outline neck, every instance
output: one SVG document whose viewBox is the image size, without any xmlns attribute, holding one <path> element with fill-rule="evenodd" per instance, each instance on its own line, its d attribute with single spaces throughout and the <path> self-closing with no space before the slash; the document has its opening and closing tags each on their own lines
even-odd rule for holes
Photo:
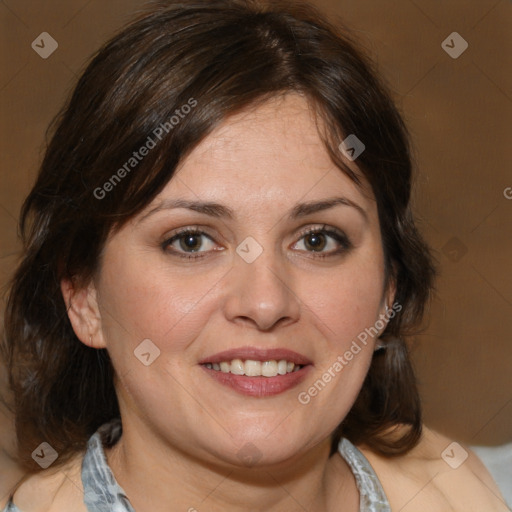
<svg viewBox="0 0 512 512">
<path fill-rule="evenodd" d="M 347 464 L 338 453 L 329 458 L 330 440 L 326 440 L 296 459 L 265 467 L 247 467 L 209 464 L 195 458 L 178 447 L 163 442 L 154 435 L 144 430 L 123 428 L 123 435 L 115 446 L 106 451 L 107 460 L 119 484 L 123 488 L 137 512 L 180 510 L 192 512 L 213 511 L 245 512 L 249 509 L 272 512 L 339 511 L 342 505 L 346 511 L 358 510 L 359 499 L 354 478 Z"/>
</svg>

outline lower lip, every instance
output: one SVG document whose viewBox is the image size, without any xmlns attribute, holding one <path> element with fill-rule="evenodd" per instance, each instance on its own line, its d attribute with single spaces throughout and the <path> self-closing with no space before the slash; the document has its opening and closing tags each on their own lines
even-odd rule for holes
<svg viewBox="0 0 512 512">
<path fill-rule="evenodd" d="M 262 397 L 274 396 L 284 392 L 296 386 L 304 380 L 312 365 L 306 365 L 298 371 L 272 377 L 251 377 L 229 373 L 225 373 L 217 370 L 210 369 L 201 365 L 206 372 L 220 383 L 233 389 L 239 393 L 247 396 Z"/>
</svg>

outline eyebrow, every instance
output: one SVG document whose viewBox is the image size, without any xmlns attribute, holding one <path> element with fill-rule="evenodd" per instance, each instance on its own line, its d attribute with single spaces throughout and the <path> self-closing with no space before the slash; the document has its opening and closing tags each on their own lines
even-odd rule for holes
<svg viewBox="0 0 512 512">
<path fill-rule="evenodd" d="M 213 202 L 193 201 L 182 199 L 173 199 L 171 200 L 165 200 L 160 204 L 148 212 L 138 221 L 141 222 L 152 215 L 160 211 L 182 208 L 187 209 L 216 218 L 226 218 L 232 220 L 236 217 L 232 209 L 224 205 Z M 297 204 L 290 210 L 289 214 L 290 220 L 296 220 L 321 211 L 327 210 L 339 205 L 351 207 L 360 213 L 364 220 L 368 222 L 368 216 L 366 211 L 359 205 L 350 199 L 343 197 L 334 197 L 318 201 L 311 201 Z"/>
</svg>

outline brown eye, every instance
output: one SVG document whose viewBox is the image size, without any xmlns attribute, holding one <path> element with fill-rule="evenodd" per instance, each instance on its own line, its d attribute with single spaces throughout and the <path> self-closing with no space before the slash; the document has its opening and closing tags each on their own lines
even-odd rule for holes
<svg viewBox="0 0 512 512">
<path fill-rule="evenodd" d="M 202 244 L 201 235 L 193 234 L 180 235 L 179 242 L 180 248 L 185 251 L 189 250 L 193 252 L 198 251 L 201 247 Z"/>
<path fill-rule="evenodd" d="M 205 253 L 214 250 L 215 244 L 213 240 L 205 233 L 201 231 L 192 229 L 185 229 L 174 235 L 162 244 L 164 251 L 183 257 L 190 258 L 197 258 L 205 256 Z M 199 253 L 196 255 L 192 255 L 192 253 Z"/>
<path fill-rule="evenodd" d="M 321 233 L 310 233 L 304 237 L 306 249 L 314 251 L 322 251 L 326 245 L 326 241 L 325 236 Z"/>
<path fill-rule="evenodd" d="M 347 236 L 341 231 L 336 230 L 333 228 L 323 228 L 311 229 L 302 235 L 299 241 L 295 244 L 295 248 L 310 253 L 318 253 L 318 257 L 325 257 L 338 255 L 347 251 L 353 247 Z"/>
</svg>

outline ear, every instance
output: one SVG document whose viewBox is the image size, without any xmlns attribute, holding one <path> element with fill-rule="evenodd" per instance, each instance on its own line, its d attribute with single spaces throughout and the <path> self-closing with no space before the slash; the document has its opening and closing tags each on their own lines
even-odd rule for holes
<svg viewBox="0 0 512 512">
<path fill-rule="evenodd" d="M 386 312 L 386 309 L 391 309 L 394 303 L 395 298 L 396 294 L 396 279 L 394 275 L 390 275 L 388 280 L 387 287 L 383 296 L 384 301 L 383 304 L 384 308 L 384 312 Z"/>
<path fill-rule="evenodd" d="M 384 327 L 380 329 L 378 335 L 375 337 L 379 338 L 385 330 L 389 321 L 395 314 L 393 306 L 396 293 L 396 280 L 393 274 L 391 274 L 388 279 L 387 285 L 382 296 L 381 309 L 380 308 L 379 319 L 385 323 Z"/>
<path fill-rule="evenodd" d="M 106 348 L 106 346 L 101 326 L 101 316 L 98 305 L 97 294 L 96 288 L 92 280 L 86 287 L 78 287 L 76 283 L 71 279 L 63 279 L 61 282 L 61 291 L 67 307 L 67 313 L 75 334 L 84 344 L 93 348 Z"/>
</svg>

